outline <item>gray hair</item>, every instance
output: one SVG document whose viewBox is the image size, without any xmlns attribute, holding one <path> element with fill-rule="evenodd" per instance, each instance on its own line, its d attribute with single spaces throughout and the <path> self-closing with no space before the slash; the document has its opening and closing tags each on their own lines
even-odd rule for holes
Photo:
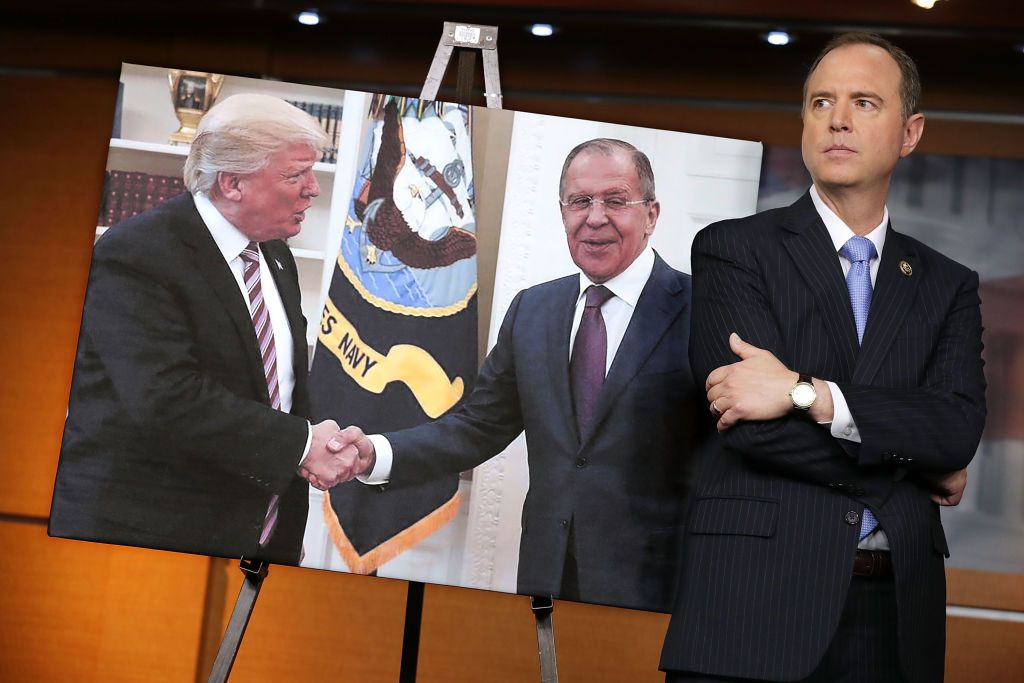
<svg viewBox="0 0 1024 683">
<path fill-rule="evenodd" d="M 806 105 L 808 84 L 812 75 L 824 57 L 830 52 L 838 48 L 854 45 L 870 45 L 878 47 L 887 52 L 897 64 L 901 75 L 900 91 L 902 118 L 904 122 L 919 111 L 919 102 L 921 94 L 921 82 L 916 64 L 906 51 L 874 33 L 862 32 L 850 32 L 834 36 L 819 53 L 809 70 L 803 86 L 801 112 Z"/>
<path fill-rule="evenodd" d="M 569 168 L 576 157 L 583 152 L 598 152 L 610 157 L 617 153 L 625 153 L 629 154 L 634 164 L 640 184 L 640 189 L 643 199 L 651 201 L 656 200 L 654 174 L 649 158 L 641 151 L 631 144 L 621 140 L 609 138 L 596 138 L 581 143 L 572 149 L 567 156 L 562 167 L 559 183 L 559 198 L 563 196 L 566 176 Z"/>
<path fill-rule="evenodd" d="M 265 167 L 272 155 L 284 147 L 294 143 L 303 143 L 320 152 L 330 144 L 327 134 L 312 116 L 279 98 L 257 94 L 237 94 L 217 103 L 201 119 L 184 166 L 184 182 L 190 193 L 202 192 L 208 194 L 215 185 L 220 172 L 247 174 L 258 172 Z"/>
</svg>

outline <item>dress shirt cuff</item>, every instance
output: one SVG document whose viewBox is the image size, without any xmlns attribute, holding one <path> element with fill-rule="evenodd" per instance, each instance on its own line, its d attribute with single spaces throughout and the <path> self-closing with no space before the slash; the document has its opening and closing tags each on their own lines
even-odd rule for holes
<svg viewBox="0 0 1024 683">
<path fill-rule="evenodd" d="M 374 446 L 375 462 L 373 469 L 368 473 L 356 476 L 356 480 L 369 485 L 378 485 L 387 483 L 390 477 L 393 459 L 393 449 L 387 438 L 382 435 L 374 434 L 367 437 Z"/>
<path fill-rule="evenodd" d="M 854 421 L 843 393 L 834 382 L 827 381 L 833 404 L 833 419 L 831 423 L 830 432 L 833 437 L 857 443 L 862 443 L 858 428 Z"/>
</svg>

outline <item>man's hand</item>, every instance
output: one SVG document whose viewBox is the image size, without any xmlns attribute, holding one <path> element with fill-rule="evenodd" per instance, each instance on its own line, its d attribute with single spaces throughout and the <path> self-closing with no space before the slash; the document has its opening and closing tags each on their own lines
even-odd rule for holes
<svg viewBox="0 0 1024 683">
<path fill-rule="evenodd" d="M 955 506 L 961 501 L 967 482 L 967 469 L 961 469 L 952 472 L 942 473 L 926 473 L 922 474 L 931 494 L 931 500 L 942 506 Z"/>
<path fill-rule="evenodd" d="M 787 368 L 770 352 L 742 341 L 736 332 L 729 336 L 730 349 L 740 358 L 739 362 L 717 368 L 708 375 L 706 384 L 707 396 L 713 415 L 718 418 L 717 431 L 722 432 L 741 421 L 758 421 L 774 419 L 783 416 L 793 408 L 789 393 L 798 379 L 798 373 Z"/>
<path fill-rule="evenodd" d="M 311 485 L 320 490 L 325 490 L 350 480 L 367 469 L 365 460 L 360 458 L 358 449 L 339 447 L 333 451 L 329 444 L 349 430 L 340 431 L 337 423 L 332 420 L 327 420 L 314 426 L 309 452 L 299 467 L 299 472 Z M 372 444 L 369 449 L 372 455 Z"/>
<path fill-rule="evenodd" d="M 336 455 L 352 462 L 352 469 L 351 478 L 372 471 L 376 461 L 376 456 L 373 444 L 360 428 L 356 426 L 350 426 L 333 435 L 327 444 L 327 449 Z"/>
</svg>

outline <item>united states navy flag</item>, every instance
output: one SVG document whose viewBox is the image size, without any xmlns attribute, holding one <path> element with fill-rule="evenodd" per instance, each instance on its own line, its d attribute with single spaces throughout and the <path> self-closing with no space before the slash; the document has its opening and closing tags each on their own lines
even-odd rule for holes
<svg viewBox="0 0 1024 683">
<path fill-rule="evenodd" d="M 477 371 L 476 243 L 469 110 L 466 106 L 377 95 L 370 104 L 370 121 L 335 269 L 324 309 L 310 380 L 314 420 L 335 419 L 341 426 L 358 425 L 368 434 L 404 429 L 439 417 L 459 403 L 468 392 Z M 403 488 L 370 486 L 355 481 L 337 486 L 324 499 L 324 521 L 335 547 L 351 572 L 369 573 L 439 529 L 456 515 L 458 478 L 456 473 Z"/>
</svg>

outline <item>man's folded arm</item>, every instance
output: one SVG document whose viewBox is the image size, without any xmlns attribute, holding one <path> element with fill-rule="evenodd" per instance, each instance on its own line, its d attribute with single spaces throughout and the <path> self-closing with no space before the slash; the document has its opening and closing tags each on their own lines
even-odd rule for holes
<svg viewBox="0 0 1024 683">
<path fill-rule="evenodd" d="M 433 422 L 409 429 L 384 434 L 393 450 L 393 460 L 389 474 L 390 483 L 398 485 L 407 482 L 413 482 L 448 473 L 456 473 L 473 468 L 500 452 L 523 431 L 523 420 L 517 383 L 513 343 L 513 331 L 523 296 L 521 291 L 513 300 L 500 328 L 496 343 L 482 365 L 472 392 L 459 407 Z"/>
<path fill-rule="evenodd" d="M 893 461 L 907 468 L 936 472 L 957 470 L 965 467 L 974 455 L 981 437 L 986 416 L 985 389 L 982 354 L 982 331 L 977 273 L 971 272 L 964 280 L 942 326 L 934 353 L 920 388 L 886 388 L 838 383 L 862 439 L 856 451 L 857 462 L 867 465 Z"/>
</svg>

